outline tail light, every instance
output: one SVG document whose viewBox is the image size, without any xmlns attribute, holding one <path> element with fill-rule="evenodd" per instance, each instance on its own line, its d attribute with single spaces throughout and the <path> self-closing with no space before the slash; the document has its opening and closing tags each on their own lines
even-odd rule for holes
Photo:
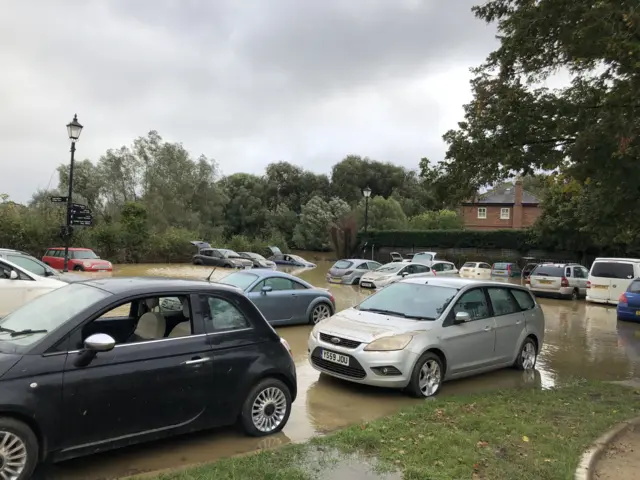
<svg viewBox="0 0 640 480">
<path fill-rule="evenodd" d="M 561 287 L 568 287 L 569 285 L 569 283 L 566 277 L 562 277 L 561 282 Z"/>
<path fill-rule="evenodd" d="M 622 293 L 619 298 L 619 303 L 626 305 L 628 305 L 628 300 L 626 296 L 626 293 Z"/>
<path fill-rule="evenodd" d="M 587 289 L 591 288 L 591 282 L 589 281 L 587 281 L 586 287 Z"/>
<path fill-rule="evenodd" d="M 329 296 L 330 300 L 335 307 L 335 299 L 334 297 L 330 292 Z"/>
<path fill-rule="evenodd" d="M 293 358 L 292 350 L 291 350 L 290 346 L 287 341 L 283 338 L 280 338 L 281 343 L 286 349 L 289 353 L 292 358 Z"/>
<path fill-rule="evenodd" d="M 508 265 L 507 268 L 508 273 L 510 274 L 511 272 L 511 265 Z"/>
</svg>

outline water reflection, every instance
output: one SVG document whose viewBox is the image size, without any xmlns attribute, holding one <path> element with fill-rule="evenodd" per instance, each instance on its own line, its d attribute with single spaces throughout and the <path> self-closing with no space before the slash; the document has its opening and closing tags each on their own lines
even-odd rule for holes
<svg viewBox="0 0 640 480">
<path fill-rule="evenodd" d="M 305 440 L 314 435 L 393 413 L 400 408 L 422 401 L 407 397 L 400 392 L 353 384 L 321 375 L 309 366 L 307 359 L 307 341 L 311 326 L 279 327 L 278 332 L 290 343 L 297 367 L 299 393 L 288 424 L 280 435 L 263 439 L 248 438 L 233 429 L 196 434 L 62 463 L 48 472 L 49 478 L 95 480 L 201 462 L 235 454 Z M 505 388 L 550 388 L 576 377 L 607 380 L 622 380 L 640 376 L 640 324 L 617 322 L 614 307 L 587 304 L 583 301 L 539 299 L 546 318 L 545 340 L 536 371 L 525 373 L 508 369 L 446 383 L 438 397 Z M 292 272 L 319 287 L 329 289 L 334 296 L 339 310 L 351 307 L 372 293 L 356 286 L 329 285 L 324 275 L 332 262 L 317 261 L 318 267 L 311 269 L 296 269 Z M 113 275 L 170 276 L 184 278 L 207 278 L 212 268 L 189 265 L 116 265 Z M 218 280 L 232 271 L 217 268 L 211 279 Z M 502 278 L 501 281 L 520 284 L 521 280 Z"/>
</svg>

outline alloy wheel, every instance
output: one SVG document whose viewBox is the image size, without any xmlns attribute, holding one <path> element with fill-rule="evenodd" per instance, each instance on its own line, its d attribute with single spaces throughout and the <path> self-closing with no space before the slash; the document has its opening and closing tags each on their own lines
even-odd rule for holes
<svg viewBox="0 0 640 480">
<path fill-rule="evenodd" d="M 0 480 L 17 480 L 25 469 L 27 462 L 27 448 L 25 442 L 17 435 L 11 432 L 4 431 L 0 431 Z"/>
<path fill-rule="evenodd" d="M 281 425 L 286 415 L 288 406 L 286 397 L 283 391 L 276 387 L 268 387 L 261 391 L 256 397 L 252 406 L 252 420 L 254 425 L 259 431 L 267 433 L 274 431 Z"/>
<path fill-rule="evenodd" d="M 536 361 L 536 352 L 535 345 L 531 341 L 527 341 L 523 347 L 521 354 L 521 360 L 522 366 L 524 370 L 528 370 L 532 369 L 535 365 Z"/>
<path fill-rule="evenodd" d="M 429 397 L 435 394 L 439 389 L 441 382 L 441 370 L 437 361 L 433 359 L 428 359 L 422 366 L 420 371 L 418 385 L 424 397 Z"/>
<path fill-rule="evenodd" d="M 318 304 L 314 309 L 312 313 L 312 319 L 314 325 L 321 321 L 331 316 L 331 310 L 327 305 L 323 304 Z"/>
</svg>

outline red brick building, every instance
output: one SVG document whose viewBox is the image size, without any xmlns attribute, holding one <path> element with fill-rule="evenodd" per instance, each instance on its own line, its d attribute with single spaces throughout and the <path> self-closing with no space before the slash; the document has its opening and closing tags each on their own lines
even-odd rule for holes
<svg viewBox="0 0 640 480">
<path fill-rule="evenodd" d="M 517 179 L 514 185 L 509 185 L 499 190 L 493 190 L 479 196 L 469 202 L 461 203 L 461 213 L 465 228 L 473 230 L 517 229 L 526 228 L 532 226 L 541 213 L 540 202 L 535 196 L 523 189 L 521 180 Z"/>
</svg>

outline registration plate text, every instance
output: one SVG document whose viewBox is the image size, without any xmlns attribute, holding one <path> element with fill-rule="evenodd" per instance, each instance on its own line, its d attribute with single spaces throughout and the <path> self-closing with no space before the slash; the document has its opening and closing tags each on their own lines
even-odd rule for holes
<svg viewBox="0 0 640 480">
<path fill-rule="evenodd" d="M 322 358 L 328 361 L 346 366 L 350 365 L 349 364 L 349 357 L 347 356 L 338 354 L 327 350 L 322 350 Z"/>
<path fill-rule="evenodd" d="M 361 282 L 361 284 L 359 284 L 363 287 L 370 288 L 372 287 L 372 284 L 369 282 Z"/>
<path fill-rule="evenodd" d="M 605 285 L 599 285 L 595 284 L 597 285 L 592 285 L 592 288 L 601 289 L 608 289 L 609 287 Z"/>
<path fill-rule="evenodd" d="M 554 283 L 550 280 L 539 280 L 539 283 L 542 284 L 549 284 Z"/>
</svg>

